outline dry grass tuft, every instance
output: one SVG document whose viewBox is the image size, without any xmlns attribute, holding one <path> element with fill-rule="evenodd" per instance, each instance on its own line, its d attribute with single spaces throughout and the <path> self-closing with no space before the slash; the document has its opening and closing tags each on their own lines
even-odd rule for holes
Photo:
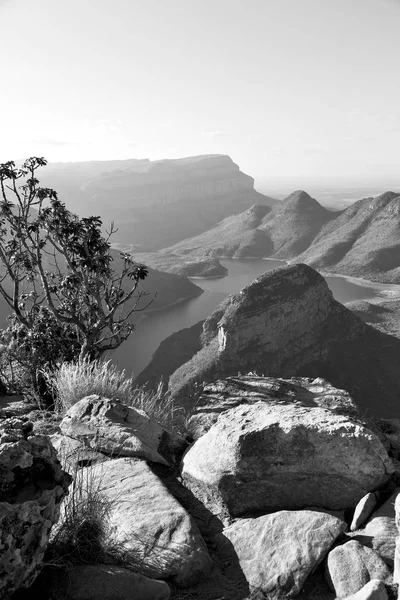
<svg viewBox="0 0 400 600">
<path fill-rule="evenodd" d="M 112 507 L 112 502 L 101 492 L 101 479 L 95 478 L 91 468 L 80 469 L 76 466 L 73 476 L 73 482 L 69 490 L 69 494 L 63 502 L 59 523 L 53 529 L 45 559 L 46 565 L 54 567 L 65 567 L 76 564 L 124 564 L 124 550 L 115 540 L 113 531 L 109 524 Z"/>
<path fill-rule="evenodd" d="M 136 388 L 132 377 L 126 377 L 125 370 L 120 371 L 109 361 L 81 359 L 70 363 L 63 363 L 55 373 L 45 375 L 46 379 L 55 399 L 55 410 L 60 415 L 64 415 L 69 408 L 85 397 L 91 395 L 97 395 L 112 399 L 117 400 L 129 406 L 142 410 L 151 417 L 155 419 L 166 428 L 180 430 L 184 429 L 185 415 L 183 409 L 175 407 L 169 395 L 164 392 L 161 381 L 156 390 L 149 390 L 142 387 Z"/>
</svg>

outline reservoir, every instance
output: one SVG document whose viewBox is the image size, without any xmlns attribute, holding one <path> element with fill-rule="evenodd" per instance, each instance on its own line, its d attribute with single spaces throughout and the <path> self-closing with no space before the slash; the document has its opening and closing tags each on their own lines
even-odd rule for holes
<svg viewBox="0 0 400 600">
<path fill-rule="evenodd" d="M 284 265 L 285 261 L 258 259 L 249 259 L 241 260 L 225 259 L 220 261 L 228 270 L 228 274 L 225 278 L 211 279 L 193 279 L 193 282 L 204 290 L 203 294 L 158 311 L 151 311 L 141 315 L 136 315 L 137 321 L 135 329 L 129 338 L 112 354 L 112 361 L 121 369 L 125 369 L 128 376 L 137 375 L 148 363 L 161 342 L 172 333 L 191 326 L 209 316 L 223 299 L 232 293 L 237 292 L 267 271 Z M 344 303 L 355 300 L 400 296 L 400 285 L 380 284 L 339 276 L 326 276 L 325 278 L 334 296 L 339 302 Z"/>
</svg>

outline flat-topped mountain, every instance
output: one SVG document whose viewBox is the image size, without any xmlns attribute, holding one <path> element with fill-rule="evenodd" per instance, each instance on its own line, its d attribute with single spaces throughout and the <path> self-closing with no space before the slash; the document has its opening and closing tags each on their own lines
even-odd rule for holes
<svg viewBox="0 0 400 600">
<path fill-rule="evenodd" d="M 333 220 L 322 227 L 310 246 L 298 259 L 320 270 L 367 278 L 376 281 L 400 283 L 400 194 L 395 192 L 387 192 L 375 198 L 361 200 L 350 206 Z"/>
<path fill-rule="evenodd" d="M 188 158 L 151 161 L 146 160 L 110 161 L 103 162 L 73 163 L 48 165 L 42 178 L 44 184 L 55 188 L 69 209 L 80 214 L 99 214 L 106 223 L 114 221 L 119 230 L 114 241 L 140 247 L 144 251 L 158 249 L 205 231 L 227 216 L 245 210 L 253 204 L 273 205 L 276 201 L 255 191 L 253 178 L 243 173 L 230 157 L 225 155 L 202 155 Z"/>
<path fill-rule="evenodd" d="M 336 214 L 326 209 L 304 191 L 296 191 L 284 200 L 276 204 L 272 207 L 256 205 L 241 213 L 228 217 L 208 231 L 195 237 L 183 241 L 169 248 L 164 249 L 162 253 L 180 254 L 200 256 L 205 255 L 231 257 L 237 258 L 252 257 L 291 258 L 295 257 L 307 248 L 321 229 L 323 225 L 335 218 Z"/>
<path fill-rule="evenodd" d="M 203 324 L 199 340 L 200 350 L 188 361 L 176 370 L 169 379 L 169 388 L 176 400 L 189 407 L 196 400 L 197 386 L 201 383 L 240 373 L 256 372 L 260 375 L 279 377 L 300 376 L 325 378 L 334 385 L 350 392 L 361 408 L 385 416 L 397 415 L 400 390 L 400 340 L 370 327 L 349 310 L 334 299 L 323 277 L 306 264 L 295 264 L 267 272 L 236 294 L 230 295 Z M 175 334 L 174 347 L 179 346 Z M 169 352 L 164 340 L 164 351 Z M 190 347 L 196 348 L 194 341 Z"/>
</svg>

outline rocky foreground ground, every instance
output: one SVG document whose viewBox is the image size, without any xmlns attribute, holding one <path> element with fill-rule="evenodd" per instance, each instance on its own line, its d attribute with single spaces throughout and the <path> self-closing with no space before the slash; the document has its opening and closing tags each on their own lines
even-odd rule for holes
<svg viewBox="0 0 400 600">
<path fill-rule="evenodd" d="M 294 597 L 315 600 L 342 598 L 396 598 L 398 578 L 396 500 L 400 487 L 400 419 L 367 419 L 361 415 L 351 396 L 322 379 L 257 377 L 252 375 L 226 378 L 206 386 L 187 425 L 189 438 L 168 432 L 142 412 L 96 395 L 81 400 L 70 409 L 51 438 L 36 433 L 26 417 L 1 419 L 0 468 L 3 482 L 0 506 L 0 598 L 29 598 L 106 599 L 168 599 L 234 600 Z M 92 481 L 109 509 L 107 513 L 110 534 L 124 559 L 121 564 L 64 565 L 61 570 L 48 567 L 45 546 L 60 526 L 69 496 L 65 496 L 71 477 L 78 474 L 86 481 Z M 62 469 L 56 457 L 56 449 L 62 461 Z"/>
</svg>

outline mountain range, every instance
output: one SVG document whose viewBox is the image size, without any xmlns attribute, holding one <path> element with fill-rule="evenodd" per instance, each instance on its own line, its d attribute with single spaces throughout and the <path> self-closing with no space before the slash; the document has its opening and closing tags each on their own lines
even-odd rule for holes
<svg viewBox="0 0 400 600">
<path fill-rule="evenodd" d="M 400 193 L 387 192 L 375 198 L 361 200 L 342 211 L 330 211 L 303 191 L 297 191 L 273 206 L 255 205 L 239 214 L 229 216 L 208 231 L 161 250 L 158 254 L 185 257 L 185 260 L 208 257 L 219 257 L 248 258 L 252 257 L 282 259 L 294 262 L 303 262 L 321 271 L 365 278 L 374 281 L 400 284 Z"/>
</svg>

